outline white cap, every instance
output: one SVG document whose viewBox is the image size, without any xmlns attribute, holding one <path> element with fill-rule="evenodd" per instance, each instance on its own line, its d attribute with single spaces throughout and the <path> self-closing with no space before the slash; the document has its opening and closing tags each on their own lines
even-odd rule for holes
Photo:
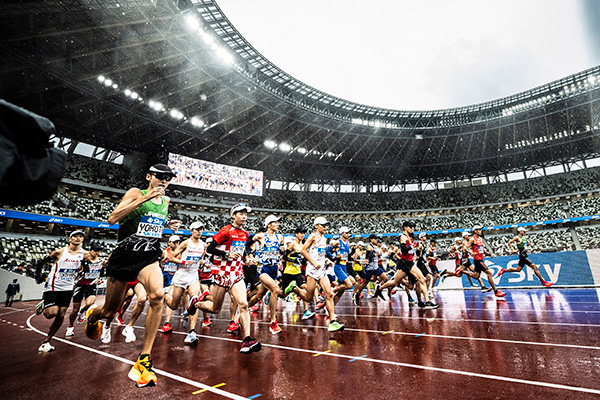
<svg viewBox="0 0 600 400">
<path fill-rule="evenodd" d="M 357 246 L 363 246 L 364 247 L 365 246 L 364 242 L 360 241 L 357 243 Z"/>
<path fill-rule="evenodd" d="M 199 230 L 204 227 L 203 223 L 199 221 L 196 221 L 191 224 L 189 229 L 191 230 L 194 229 L 199 229 Z"/>
<path fill-rule="evenodd" d="M 233 218 L 233 215 L 237 212 L 245 210 L 247 213 L 252 211 L 251 208 L 244 203 L 238 203 L 232 207 L 230 211 L 230 214 Z"/>
<path fill-rule="evenodd" d="M 292 242 L 296 239 L 292 236 L 285 236 L 284 239 L 284 244 L 287 244 Z"/>
<path fill-rule="evenodd" d="M 69 238 L 70 238 L 78 234 L 80 234 L 85 237 L 85 233 L 81 230 L 76 230 L 72 232 L 71 232 L 69 236 Z"/>
<path fill-rule="evenodd" d="M 340 234 L 345 233 L 349 233 L 350 231 L 350 229 L 349 228 L 344 226 L 339 229 L 339 232 Z"/>
<path fill-rule="evenodd" d="M 482 229 L 482 226 L 478 225 L 477 225 L 473 227 L 473 231 L 475 230 Z"/>
<path fill-rule="evenodd" d="M 384 248 L 388 248 L 388 247 L 384 242 L 381 247 Z"/>
<path fill-rule="evenodd" d="M 177 235 L 171 235 L 169 239 L 169 242 L 172 242 L 181 241 L 180 237 Z"/>
<path fill-rule="evenodd" d="M 462 232 L 462 236 L 465 237 L 469 236 L 471 234 L 467 231 L 463 231 L 465 232 Z"/>
<path fill-rule="evenodd" d="M 266 217 L 264 223 L 265 226 L 268 226 L 270 223 L 275 222 L 279 220 L 279 218 L 274 215 L 270 215 Z"/>
<path fill-rule="evenodd" d="M 527 231 L 524 227 L 521 227 L 517 228 L 517 231 L 527 232 Z"/>
<path fill-rule="evenodd" d="M 419 234 L 419 238 L 422 238 L 426 236 L 426 233 L 424 232 L 422 232 Z"/>
<path fill-rule="evenodd" d="M 314 221 L 314 226 L 319 225 L 326 225 L 330 223 L 325 219 L 327 218 L 321 217 L 316 217 Z"/>
<path fill-rule="evenodd" d="M 455 242 L 459 242 L 463 240 L 462 239 L 458 237 L 456 237 L 455 240 Z"/>
</svg>

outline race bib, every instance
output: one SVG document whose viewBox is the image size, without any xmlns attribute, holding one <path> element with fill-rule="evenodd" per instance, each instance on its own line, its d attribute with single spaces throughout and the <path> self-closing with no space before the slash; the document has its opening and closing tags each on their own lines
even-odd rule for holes
<svg viewBox="0 0 600 400">
<path fill-rule="evenodd" d="M 163 228 L 165 220 L 161 218 L 154 217 L 148 216 L 142 216 L 140 220 L 136 234 L 138 236 L 154 238 L 159 238 L 162 236 Z"/>
<path fill-rule="evenodd" d="M 326 255 L 326 249 L 322 247 L 321 247 L 317 249 L 317 259 L 320 260 L 324 260 Z"/>
<path fill-rule="evenodd" d="M 231 243 L 230 252 L 233 253 L 237 253 L 243 256 L 246 245 L 246 242 L 244 241 L 234 241 Z"/>
<path fill-rule="evenodd" d="M 177 269 L 177 264 L 172 262 L 167 262 L 164 267 L 164 271 L 167 272 L 175 272 Z"/>
<path fill-rule="evenodd" d="M 190 265 L 191 263 L 190 267 L 195 267 L 199 265 L 202 258 L 202 256 L 188 256 L 186 259 L 186 267 L 188 263 L 189 260 Z"/>
<path fill-rule="evenodd" d="M 58 279 L 64 281 L 69 280 L 73 281 L 77 275 L 78 271 L 77 269 L 59 269 L 58 272 Z"/>
</svg>

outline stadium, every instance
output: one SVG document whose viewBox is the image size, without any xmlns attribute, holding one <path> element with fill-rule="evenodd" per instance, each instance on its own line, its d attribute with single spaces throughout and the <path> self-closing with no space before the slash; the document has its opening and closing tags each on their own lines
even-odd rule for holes
<svg viewBox="0 0 600 400">
<path fill-rule="evenodd" d="M 46 200 L 26 205 L 0 204 L 0 282 L 3 287 L 18 278 L 21 300 L 2 313 L 2 359 L 7 367 L 0 390 L 2 398 L 29 398 L 41 392 L 51 396 L 79 397 L 82 386 L 92 395 L 126 398 L 147 395 L 159 397 L 302 398 L 323 395 L 333 398 L 449 397 L 486 398 L 544 397 L 587 398 L 600 392 L 597 382 L 600 264 L 600 66 L 594 66 L 522 92 L 476 104 L 436 110 L 406 111 L 368 106 L 328 94 L 291 76 L 257 51 L 213 0 L 10 1 L 0 5 L 1 99 L 49 119 L 57 128 L 48 140 L 67 155 L 66 169 L 55 193 Z M 236 353 L 243 338 L 224 332 L 234 315 L 227 309 L 212 316 L 213 326 L 200 328 L 195 346 L 181 346 L 189 324 L 180 311 L 173 311 L 173 335 L 157 334 L 152 357 L 159 383 L 154 389 L 136 389 L 125 376 L 139 353 L 147 307 L 135 326 L 137 343 L 124 343 L 125 328 L 113 322 L 110 344 L 87 340 L 81 325 L 75 325 L 76 336 L 65 338 L 64 326 L 55 335 L 56 350 L 49 355 L 35 350 L 51 323 L 35 313 L 35 306 L 42 298 L 43 286 L 35 283 L 37 262 L 68 243 L 74 230 L 84 233 L 83 249 L 100 242 L 104 259 L 118 246 L 119 224 L 107 222 L 129 188 L 145 188 L 149 165 L 166 163 L 175 173 L 169 187 L 169 220 L 183 221 L 177 233 L 165 228 L 161 244 L 165 249 L 171 236 L 192 237 L 192 223 L 202 221 L 201 236 L 205 241 L 231 222 L 230 210 L 241 203 L 251 208 L 244 229 L 256 235 L 269 215 L 278 216 L 278 233 L 292 238 L 299 227 L 312 234 L 316 217 L 327 218 L 327 241 L 339 240 L 345 226 L 352 242 L 375 240 L 386 246 L 401 246 L 407 220 L 413 225 L 415 241 L 421 233 L 436 241 L 438 270 L 454 270 L 454 240 L 481 227 L 481 241 L 489 253 L 483 261 L 494 280 L 482 282 L 507 293 L 505 297 L 483 293 L 464 275 L 458 279 L 441 279 L 429 289 L 439 309 L 421 309 L 411 303 L 407 284 L 385 300 L 369 297 L 372 289 L 366 288 L 360 306 L 353 304 L 352 292 L 340 295 L 337 316 L 347 327 L 341 332 L 327 332 L 329 316 L 321 310 L 313 320 L 302 320 L 303 304 L 280 295 L 278 321 L 284 334 L 269 334 L 269 306 L 263 301 L 251 317 L 251 335 L 262 342 L 262 351 L 248 356 Z M 526 228 L 529 257 L 552 287 L 544 287 L 529 267 L 512 274 L 518 258 L 508 243 Z M 98 304 L 102 304 L 106 285 L 98 285 Z"/>
</svg>

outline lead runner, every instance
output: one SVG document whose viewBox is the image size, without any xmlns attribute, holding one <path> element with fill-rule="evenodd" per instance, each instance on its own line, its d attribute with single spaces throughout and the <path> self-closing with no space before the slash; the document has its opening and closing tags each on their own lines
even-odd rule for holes
<svg viewBox="0 0 600 400">
<path fill-rule="evenodd" d="M 103 318 L 110 322 L 120 308 L 127 289 L 127 283 L 137 279 L 145 287 L 150 305 L 145 322 L 144 340 L 141 354 L 127 376 L 136 382 L 136 387 L 155 386 L 157 381 L 156 375 L 153 370 L 150 354 L 161 319 L 164 296 L 163 277 L 159 264 L 162 253 L 160 241 L 167 216 L 170 199 L 164 194 L 174 174 L 166 164 L 156 164 L 149 168 L 146 179 L 149 183 L 147 189 L 143 190 L 136 188 L 129 189 L 108 218 L 110 224 L 119 223 L 118 244 L 110 257 L 106 266 L 107 284 L 105 303 L 87 313 L 86 335 L 93 340 L 100 336 L 101 330 L 98 320 Z M 176 232 L 181 221 L 173 220 L 165 225 Z"/>
</svg>

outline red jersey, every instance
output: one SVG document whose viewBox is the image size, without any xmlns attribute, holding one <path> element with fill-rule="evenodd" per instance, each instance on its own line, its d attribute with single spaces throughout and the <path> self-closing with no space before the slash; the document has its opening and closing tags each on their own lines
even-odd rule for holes
<svg viewBox="0 0 600 400">
<path fill-rule="evenodd" d="M 227 225 L 220 230 L 212 239 L 217 244 L 216 248 L 222 251 L 232 253 L 237 253 L 243 256 L 249 234 L 246 230 L 236 228 L 231 225 Z M 214 260 L 212 268 L 212 273 L 215 274 L 221 272 L 230 273 L 242 270 L 242 266 L 244 261 L 242 256 L 237 259 L 228 258 L 226 259 L 220 256 L 214 255 Z"/>
<path fill-rule="evenodd" d="M 477 238 L 477 240 L 474 236 L 474 242 L 471 247 L 471 250 L 474 254 L 473 259 L 476 260 L 483 260 L 484 256 L 484 248 L 483 241 L 481 237 Z"/>
<path fill-rule="evenodd" d="M 407 248 L 407 250 L 401 249 L 401 259 L 405 260 L 406 261 L 413 261 L 413 257 L 415 252 L 415 248 L 416 248 L 415 242 L 412 241 L 410 237 L 404 235 L 407 239 L 407 240 L 405 244 Z"/>
</svg>

